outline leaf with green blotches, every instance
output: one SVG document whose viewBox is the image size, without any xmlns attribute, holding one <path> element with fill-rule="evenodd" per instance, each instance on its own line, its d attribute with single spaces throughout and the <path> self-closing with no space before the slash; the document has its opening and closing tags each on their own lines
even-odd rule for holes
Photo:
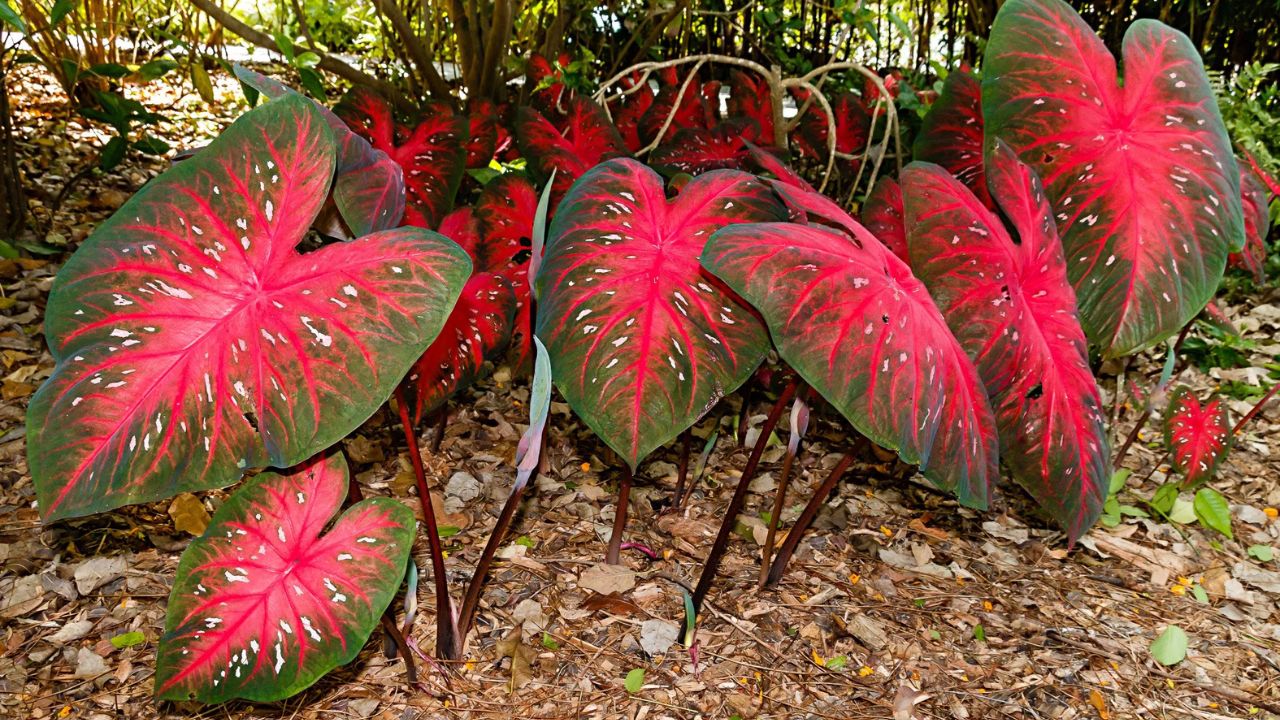
<svg viewBox="0 0 1280 720">
<path fill-rule="evenodd" d="M 1196 493 L 1193 505 L 1196 516 L 1205 527 L 1218 531 L 1229 539 L 1234 539 L 1231 524 L 1230 510 L 1226 499 L 1218 492 L 1210 488 L 1202 488 Z"/>
<path fill-rule="evenodd" d="M 1274 558 L 1274 551 L 1273 547 L 1266 545 L 1252 545 L 1247 550 L 1248 555 L 1261 562 L 1271 562 Z"/>
<path fill-rule="evenodd" d="M 1207 593 L 1201 585 L 1196 584 L 1191 587 L 1191 591 L 1194 597 L 1197 601 L 1206 604 L 1210 603 Z"/>
<path fill-rule="evenodd" d="M 454 526 L 439 526 L 437 529 L 438 536 L 442 539 L 448 538 L 457 535 L 461 532 L 461 528 Z"/>
<path fill-rule="evenodd" d="M 1179 626 L 1170 624 L 1150 646 L 1150 652 L 1153 658 L 1162 665 L 1169 666 L 1177 665 L 1185 659 L 1188 645 L 1188 636 Z"/>
<path fill-rule="evenodd" d="M 826 662 L 824 667 L 829 670 L 837 671 L 846 667 L 847 663 L 847 658 L 842 655 L 829 658 Z"/>
<path fill-rule="evenodd" d="M 541 642 L 544 648 L 554 651 L 559 649 L 559 643 L 545 631 L 542 636 Z"/>
<path fill-rule="evenodd" d="M 527 536 L 521 536 L 515 540 L 515 544 L 523 546 L 529 549 L 534 549 L 537 543 Z"/>
<path fill-rule="evenodd" d="M 986 635 L 984 626 L 980 624 L 974 626 L 973 631 L 974 638 L 980 642 L 986 642 Z"/>
</svg>

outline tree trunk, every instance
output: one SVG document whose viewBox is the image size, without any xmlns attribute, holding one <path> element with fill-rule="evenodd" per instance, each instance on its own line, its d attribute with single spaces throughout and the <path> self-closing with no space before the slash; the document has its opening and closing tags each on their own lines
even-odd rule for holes
<svg viewBox="0 0 1280 720">
<path fill-rule="evenodd" d="M 7 85 L 7 75 L 0 75 L 0 239 L 13 240 L 24 226 L 26 213 L 26 202 L 17 165 L 17 148 L 14 140 Z"/>
</svg>

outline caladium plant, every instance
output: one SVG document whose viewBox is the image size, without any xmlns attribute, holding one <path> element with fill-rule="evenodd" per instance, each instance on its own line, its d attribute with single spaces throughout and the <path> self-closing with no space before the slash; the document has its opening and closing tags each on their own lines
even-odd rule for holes
<svg viewBox="0 0 1280 720">
<path fill-rule="evenodd" d="M 154 685 L 160 699 L 218 702 L 238 698 L 269 702 L 288 697 L 311 685 L 331 669 L 352 660 L 365 643 L 401 583 L 414 538 L 414 514 L 402 503 L 385 497 L 359 501 L 333 520 L 348 492 L 348 468 L 340 452 L 327 457 L 316 457 L 288 473 L 265 472 L 251 479 L 220 506 L 204 534 L 184 551 L 170 599 Z"/>
<path fill-rule="evenodd" d="M 334 108 L 334 112 L 356 133 L 368 140 L 374 148 L 385 153 L 402 168 L 406 190 L 404 222 L 409 225 L 434 229 L 451 209 L 467 163 L 469 122 L 466 116 L 456 114 L 441 101 L 425 104 L 418 123 L 411 125 L 398 124 L 390 103 L 375 91 L 362 85 L 351 89 Z"/>
<path fill-rule="evenodd" d="M 982 381 L 925 288 L 902 261 L 851 218 L 823 196 L 776 184 L 797 207 L 822 208 L 842 230 L 791 223 L 758 223 L 734 225 L 720 230 L 706 243 L 702 264 L 761 312 L 781 357 L 863 434 L 879 444 L 892 449 L 941 488 L 955 492 L 963 504 L 985 508 L 998 457 L 995 423 Z"/>
<path fill-rule="evenodd" d="M 1006 230 L 1004 222 L 961 182 L 937 164 L 914 162 L 903 171 L 902 178 L 911 266 L 928 288 L 962 347 L 974 361 L 992 402 L 1001 442 L 1001 455 L 1013 476 L 1064 529 L 1073 543 L 1100 515 L 1111 475 L 1101 397 L 1088 362 L 1088 353 L 1054 220 L 1038 177 L 998 140 L 986 163 L 993 196 L 1016 231 L 1016 239 Z"/>
<path fill-rule="evenodd" d="M 994 208 L 983 169 L 984 143 L 981 81 L 966 64 L 948 74 L 938 98 L 931 106 L 913 143 L 912 152 L 914 160 L 938 164 L 965 184 L 987 207 Z"/>
<path fill-rule="evenodd" d="M 342 438 L 371 415 L 436 336 L 470 271 L 465 252 L 446 239 L 420 228 L 389 230 L 303 254 L 295 250 L 328 196 L 339 147 L 313 102 L 290 94 L 248 112 L 202 151 L 162 173 L 103 223 L 60 270 L 49 299 L 44 329 L 57 366 L 30 403 L 27 422 L 30 465 L 42 515 L 47 519 L 70 517 L 232 483 L 250 466 L 293 466 Z"/>
<path fill-rule="evenodd" d="M 1010 0 L 1002 5 L 992 28 L 983 63 L 983 105 L 986 138 L 1005 140 L 1042 178 L 1056 218 L 1086 332 L 1106 357 L 1117 357 L 1151 345 L 1178 332 L 1214 296 L 1229 252 L 1239 250 L 1244 241 L 1238 168 L 1217 105 L 1196 47 L 1185 35 L 1155 20 L 1137 20 L 1127 29 L 1123 44 L 1123 86 L 1113 56 L 1094 32 L 1064 0 Z"/>
<path fill-rule="evenodd" d="M 1203 484 L 1212 478 L 1219 463 L 1229 451 L 1232 438 L 1232 430 L 1225 408 L 1217 397 L 1203 404 L 1187 386 L 1179 386 L 1171 395 L 1165 415 L 1164 432 L 1166 445 L 1172 455 L 1174 467 L 1184 475 L 1183 488 L 1192 487 Z"/>
<path fill-rule="evenodd" d="M 697 263 L 707 236 L 728 223 L 785 219 L 784 212 L 765 183 L 745 173 L 723 170 L 705 173 L 688 182 L 675 198 L 668 200 L 661 177 L 637 161 L 621 159 L 601 164 L 579 179 L 562 201 L 552 222 L 536 284 L 540 296 L 535 330 L 547 347 L 556 384 L 572 408 L 633 469 L 653 450 L 673 439 L 749 378 L 768 350 L 768 339 L 760 320 Z"/>
</svg>

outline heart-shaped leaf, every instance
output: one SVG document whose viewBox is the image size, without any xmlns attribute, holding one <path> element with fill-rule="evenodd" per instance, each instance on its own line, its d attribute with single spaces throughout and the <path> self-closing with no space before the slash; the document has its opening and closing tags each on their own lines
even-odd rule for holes
<svg viewBox="0 0 1280 720">
<path fill-rule="evenodd" d="M 451 209 L 466 165 L 469 120 L 464 116 L 457 115 L 444 103 L 428 103 L 424 108 L 421 121 L 411 127 L 396 123 L 389 101 L 369 88 L 355 85 L 333 110 L 353 131 L 368 140 L 374 148 L 382 151 L 403 169 L 406 193 L 405 224 L 434 229 Z"/>
<path fill-rule="evenodd" d="M 749 132 L 755 121 L 743 118 L 723 122 L 711 129 L 694 127 L 679 129 L 671 141 L 654 149 L 649 158 L 649 164 L 663 173 L 672 174 L 680 172 L 696 174 L 716 169 L 745 169 L 751 157 L 746 138 L 758 133 Z"/>
<path fill-rule="evenodd" d="M 557 126 L 533 108 L 520 108 L 517 117 L 517 139 L 521 152 L 529 161 L 529 169 L 534 179 L 540 184 L 547 182 L 554 170 L 556 174 L 554 197 L 561 198 L 575 180 L 599 162 L 628 155 L 627 147 L 602 108 L 587 97 L 576 96 L 566 104 L 568 113 Z"/>
<path fill-rule="evenodd" d="M 313 103 L 299 96 L 285 96 L 250 111 L 198 154 L 162 173 L 98 228 L 59 272 L 48 303 L 45 330 L 57 367 L 31 402 L 28 415 L 30 465 L 42 514 L 48 519 L 81 515 L 194 490 L 221 487 L 238 479 L 246 467 L 295 465 L 344 436 L 370 416 L 436 336 L 470 270 L 463 250 L 436 234 L 412 228 L 389 230 L 301 255 L 295 249 L 325 201 L 335 165 L 335 140 Z"/>
<path fill-rule="evenodd" d="M 863 151 L 870 138 L 871 116 L 860 95 L 852 92 L 843 92 L 830 102 L 836 128 L 835 150 L 840 153 L 857 155 Z M 802 118 L 798 132 L 794 137 L 799 152 L 803 155 L 824 161 L 828 158 L 829 152 L 828 138 L 830 129 L 825 111 L 815 102 Z M 857 168 L 856 161 L 852 166 L 854 172 Z"/>
<path fill-rule="evenodd" d="M 980 378 L 923 286 L 906 265 L 846 214 L 840 221 L 846 233 L 810 224 L 772 223 L 733 225 L 714 234 L 703 252 L 702 263 L 762 313 L 780 356 L 862 433 L 880 445 L 896 450 L 905 461 L 919 465 L 923 474 L 941 488 L 955 492 L 964 505 L 986 507 L 990 482 L 997 472 L 996 425 Z"/>
<path fill-rule="evenodd" d="M 412 410 L 415 422 L 442 405 L 450 398 L 480 378 L 485 360 L 494 360 L 510 340 L 517 301 L 510 285 L 505 279 L 490 273 L 476 273 L 468 281 L 452 313 L 435 341 L 415 364 L 408 378 L 408 384 L 413 390 Z"/>
<path fill-rule="evenodd" d="M 1038 178 L 1005 144 L 998 143 L 988 161 L 987 172 L 994 196 L 1018 233 L 1015 242 L 1002 221 L 966 186 L 940 166 L 914 162 L 903 171 L 902 180 L 912 269 L 928 288 L 958 340 L 974 362 L 984 382 L 994 410 L 1001 443 L 1001 454 L 1013 476 L 1065 530 L 1073 543 L 1096 521 L 1107 495 L 1110 475 L 1109 452 L 1100 394 L 1088 363 L 1088 352 L 1051 211 Z"/>
<path fill-rule="evenodd" d="M 668 200 L 658 174 L 632 160 L 613 160 L 590 171 L 576 183 L 560 204 L 551 226 L 536 283 L 539 295 L 537 334 L 547 345 L 557 387 L 581 418 L 634 469 L 648 453 L 672 439 L 703 416 L 720 398 L 740 387 L 768 352 L 768 338 L 758 319 L 697 264 L 708 234 L 733 222 L 782 219 L 785 215 L 767 186 L 751 176 L 733 171 L 712 171 L 692 179 L 673 200 Z"/>
<path fill-rule="evenodd" d="M 1231 429 L 1226 410 L 1217 397 L 1203 405 L 1189 387 L 1181 386 L 1172 393 L 1165 415 L 1164 431 L 1166 444 L 1172 455 L 1175 468 L 1184 475 L 1183 487 L 1193 487 L 1204 483 L 1212 478 L 1220 461 L 1229 451 L 1231 440 Z"/>
<path fill-rule="evenodd" d="M 913 143 L 912 154 L 915 160 L 933 163 L 942 167 L 963 183 L 989 208 L 994 208 L 983 169 L 984 143 L 981 84 L 978 78 L 966 64 L 947 75 L 940 94 L 923 119 L 920 130 Z"/>
<path fill-rule="evenodd" d="M 1218 287 L 1228 253 L 1244 243 L 1238 170 L 1211 86 L 1192 42 L 1183 34 L 1154 20 L 1138 20 L 1129 27 L 1123 43 L 1124 74 L 1122 87 L 1114 57 L 1078 14 L 1063 0 L 1008 0 L 1000 9 L 987 46 L 983 68 L 983 106 L 987 140 L 1003 139 L 1041 176 L 1056 217 L 1085 330 L 1106 357 L 1123 356 L 1174 335 L 1203 308 Z"/>
<path fill-rule="evenodd" d="M 348 468 L 340 452 L 326 459 L 317 458 L 284 475 L 266 471 L 248 481 L 217 510 L 205 534 L 183 552 L 169 604 L 158 656 L 155 687 L 158 698 L 178 700 L 193 698 L 210 703 L 240 698 L 266 702 L 288 697 L 311 685 L 328 671 L 353 659 L 367 640 L 401 583 L 414 538 L 414 515 L 405 505 L 389 498 L 367 499 L 351 507 L 324 533 L 347 494 Z"/>
</svg>

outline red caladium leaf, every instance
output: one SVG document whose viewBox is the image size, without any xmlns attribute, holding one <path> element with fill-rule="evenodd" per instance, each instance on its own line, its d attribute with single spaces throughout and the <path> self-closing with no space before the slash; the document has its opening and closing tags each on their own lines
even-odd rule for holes
<svg viewBox="0 0 1280 720">
<path fill-rule="evenodd" d="M 1229 255 L 1229 262 L 1232 266 L 1246 270 L 1252 274 L 1257 282 L 1261 283 L 1265 280 L 1266 238 L 1270 229 L 1269 200 L 1270 193 L 1256 172 L 1248 165 L 1240 164 L 1242 201 L 1244 216 L 1246 240 L 1244 248 L 1239 252 Z"/>
<path fill-rule="evenodd" d="M 868 196 L 861 213 L 861 221 L 869 231 L 904 262 L 910 263 L 905 226 L 902 189 L 896 181 L 890 177 L 886 176 L 879 179 Z"/>
<path fill-rule="evenodd" d="M 639 126 L 640 138 L 647 143 L 655 141 L 674 109 L 674 115 L 662 138 L 663 142 L 671 141 L 677 131 L 683 128 L 709 128 L 716 124 L 718 118 L 703 95 L 701 85 L 695 78 L 685 90 L 677 109 L 676 104 L 683 82 L 683 78 L 675 82 L 660 81 L 660 86 L 652 104 L 641 118 Z"/>
<path fill-rule="evenodd" d="M 284 475 L 266 471 L 248 481 L 216 511 L 204 535 L 194 541 L 183 554 L 169 602 L 165 630 L 159 646 L 155 688 L 160 699 L 220 702 L 235 698 L 270 701 L 286 698 L 308 687 L 328 671 L 353 659 L 367 640 L 400 585 L 413 542 L 415 523 L 412 511 L 392 498 L 376 498 L 359 502 L 340 515 L 333 527 L 324 531 L 347 495 L 348 467 L 339 452 L 326 459 L 317 458 Z"/>
<path fill-rule="evenodd" d="M 717 169 L 744 169 L 750 164 L 751 154 L 747 146 L 748 138 L 757 133 L 750 131 L 755 122 L 745 117 L 721 123 L 712 129 L 694 127 L 680 129 L 670 143 L 655 148 L 649 157 L 649 164 L 663 173 L 685 172 L 695 174 Z"/>
<path fill-rule="evenodd" d="M 435 229 L 451 208 L 465 168 L 467 156 L 468 120 L 465 116 L 457 115 L 444 103 L 429 103 L 424 110 L 423 118 L 416 126 L 409 128 L 396 123 L 389 101 L 367 87 L 355 86 L 347 93 L 333 110 L 355 132 L 365 138 L 377 149 L 386 153 L 402 168 L 406 185 L 406 204 L 404 224 Z"/>
<path fill-rule="evenodd" d="M 403 173 L 399 165 L 384 152 L 375 148 L 364 138 L 351 131 L 345 123 L 327 108 L 317 103 L 317 107 L 337 139 L 339 147 L 335 181 L 332 190 L 335 207 L 355 237 L 398 226 L 404 214 L 405 204 L 405 189 Z M 233 71 L 239 80 L 269 99 L 290 95 L 302 96 L 282 83 L 236 64 Z"/>
<path fill-rule="evenodd" d="M 921 468 L 921 472 L 939 487 L 955 492 L 963 505 L 986 507 L 990 483 L 997 473 L 996 425 L 980 378 L 923 286 L 906 265 L 846 214 L 840 221 L 845 233 L 819 226 L 784 223 L 739 224 L 719 230 L 707 243 L 701 262 L 762 313 L 781 357 L 863 434 Z"/>
<path fill-rule="evenodd" d="M 668 201 L 659 175 L 633 160 L 614 160 L 596 167 L 581 178 L 562 201 L 552 223 L 536 281 L 539 293 L 537 334 L 547 345 L 557 386 L 580 417 L 634 469 L 648 453 L 672 439 L 706 413 L 722 397 L 740 387 L 768 352 L 768 335 L 754 315 L 699 266 L 698 257 L 708 234 L 732 222 L 780 219 L 786 216 L 766 184 L 744 173 L 715 170 L 692 179 L 674 199 Z"/>
<path fill-rule="evenodd" d="M 980 80 L 967 65 L 962 65 L 946 77 L 941 94 L 925 116 L 912 148 L 913 159 L 938 164 L 961 181 L 989 208 L 995 207 L 988 189 L 983 167 L 984 141 L 981 88 Z"/>
<path fill-rule="evenodd" d="M 860 95 L 845 91 L 831 100 L 832 110 L 836 125 L 836 150 L 842 154 L 860 154 L 870 139 L 871 117 Z M 816 103 L 811 106 L 802 119 L 794 139 L 800 154 L 825 161 L 829 155 L 828 140 L 829 128 L 826 113 Z M 858 168 L 856 162 L 852 168 Z"/>
<path fill-rule="evenodd" d="M 482 98 L 472 98 L 467 105 L 469 131 L 466 147 L 465 168 L 483 168 L 488 167 L 498 149 L 499 137 L 499 112 L 497 106 L 493 101 Z"/>
<path fill-rule="evenodd" d="M 533 105 L 543 112 L 558 113 L 570 96 L 562 81 L 564 71 L 572 61 L 568 53 L 561 53 L 554 63 L 540 53 L 535 53 L 530 56 L 526 68 L 526 75 L 531 91 L 530 99 Z"/>
<path fill-rule="evenodd" d="M 545 183 L 555 170 L 556 174 L 554 193 L 556 197 L 562 196 L 577 178 L 598 163 L 628 154 L 627 147 L 602 108 L 592 100 L 582 96 L 576 96 L 567 103 L 568 115 L 562 120 L 563 132 L 536 110 L 529 108 L 519 108 L 517 123 L 517 139 L 523 156 L 528 159 L 530 172 L 539 184 Z"/>
<path fill-rule="evenodd" d="M 994 408 L 1003 457 L 1013 476 L 1066 531 L 1071 543 L 1080 537 L 1098 518 L 1109 490 L 1109 452 L 1100 394 L 1088 363 L 1088 351 L 1052 215 L 1038 178 L 1001 142 L 987 160 L 993 193 L 1019 235 L 1016 243 L 998 217 L 962 183 L 938 165 L 916 162 L 903 169 L 902 182 L 912 268 L 930 291 L 959 342 L 974 361 Z"/>
<path fill-rule="evenodd" d="M 415 422 L 441 406 L 455 394 L 469 386 L 479 378 L 485 360 L 491 360 L 504 349 L 510 339 L 516 308 L 516 297 L 508 281 L 491 273 L 479 272 L 469 279 L 452 313 L 435 341 L 415 364 L 408 378 L 408 386 L 413 389 L 412 409 Z"/>
<path fill-rule="evenodd" d="M 1244 241 L 1238 171 L 1214 96 L 1193 43 L 1181 33 L 1153 20 L 1138 20 L 1129 27 L 1123 43 L 1124 79 L 1121 87 L 1114 57 L 1078 14 L 1062 0 L 1010 0 L 1002 6 L 993 26 L 984 61 L 983 107 L 986 137 L 1004 139 L 1040 174 L 1055 213 L 1085 330 L 1106 357 L 1120 357 L 1173 335 L 1201 310 L 1218 286 L 1229 251 L 1239 249 Z"/>
<path fill-rule="evenodd" d="M 730 94 L 727 104 L 729 118 L 748 118 L 755 121 L 754 135 L 746 137 L 750 141 L 772 146 L 774 139 L 774 121 L 772 109 L 771 92 L 767 83 L 754 73 L 747 73 L 736 69 L 730 76 Z"/>
<path fill-rule="evenodd" d="M 435 233 L 411 228 L 384 231 L 300 255 L 295 249 L 323 204 L 334 172 L 336 144 L 315 105 L 300 96 L 286 96 L 251 110 L 202 151 L 154 179 L 95 231 L 58 273 L 47 308 L 45 331 L 57 367 L 32 400 L 28 413 L 30 464 L 42 515 L 47 519 L 70 517 L 232 483 L 250 466 L 292 466 L 333 443 L 371 416 L 437 334 L 470 270 L 463 250 Z"/>
<path fill-rule="evenodd" d="M 474 248 L 463 246 L 472 257 L 477 270 L 498 274 L 509 281 L 515 295 L 516 313 L 512 335 L 512 345 L 515 350 L 517 365 L 523 365 L 531 350 L 531 317 L 529 312 L 531 292 L 528 276 L 534 220 L 538 203 L 538 193 L 532 184 L 521 175 L 506 174 L 490 182 L 482 191 L 477 201 L 475 212 L 480 226 L 480 241 Z"/>
<path fill-rule="evenodd" d="M 1232 429 L 1228 419 L 1226 410 L 1219 399 L 1215 398 L 1203 405 L 1189 387 L 1181 386 L 1172 393 L 1165 415 L 1164 431 L 1166 444 L 1172 455 L 1175 468 L 1184 475 L 1183 487 L 1190 487 L 1202 484 L 1212 478 L 1219 463 L 1229 450 L 1232 438 Z"/>
</svg>

